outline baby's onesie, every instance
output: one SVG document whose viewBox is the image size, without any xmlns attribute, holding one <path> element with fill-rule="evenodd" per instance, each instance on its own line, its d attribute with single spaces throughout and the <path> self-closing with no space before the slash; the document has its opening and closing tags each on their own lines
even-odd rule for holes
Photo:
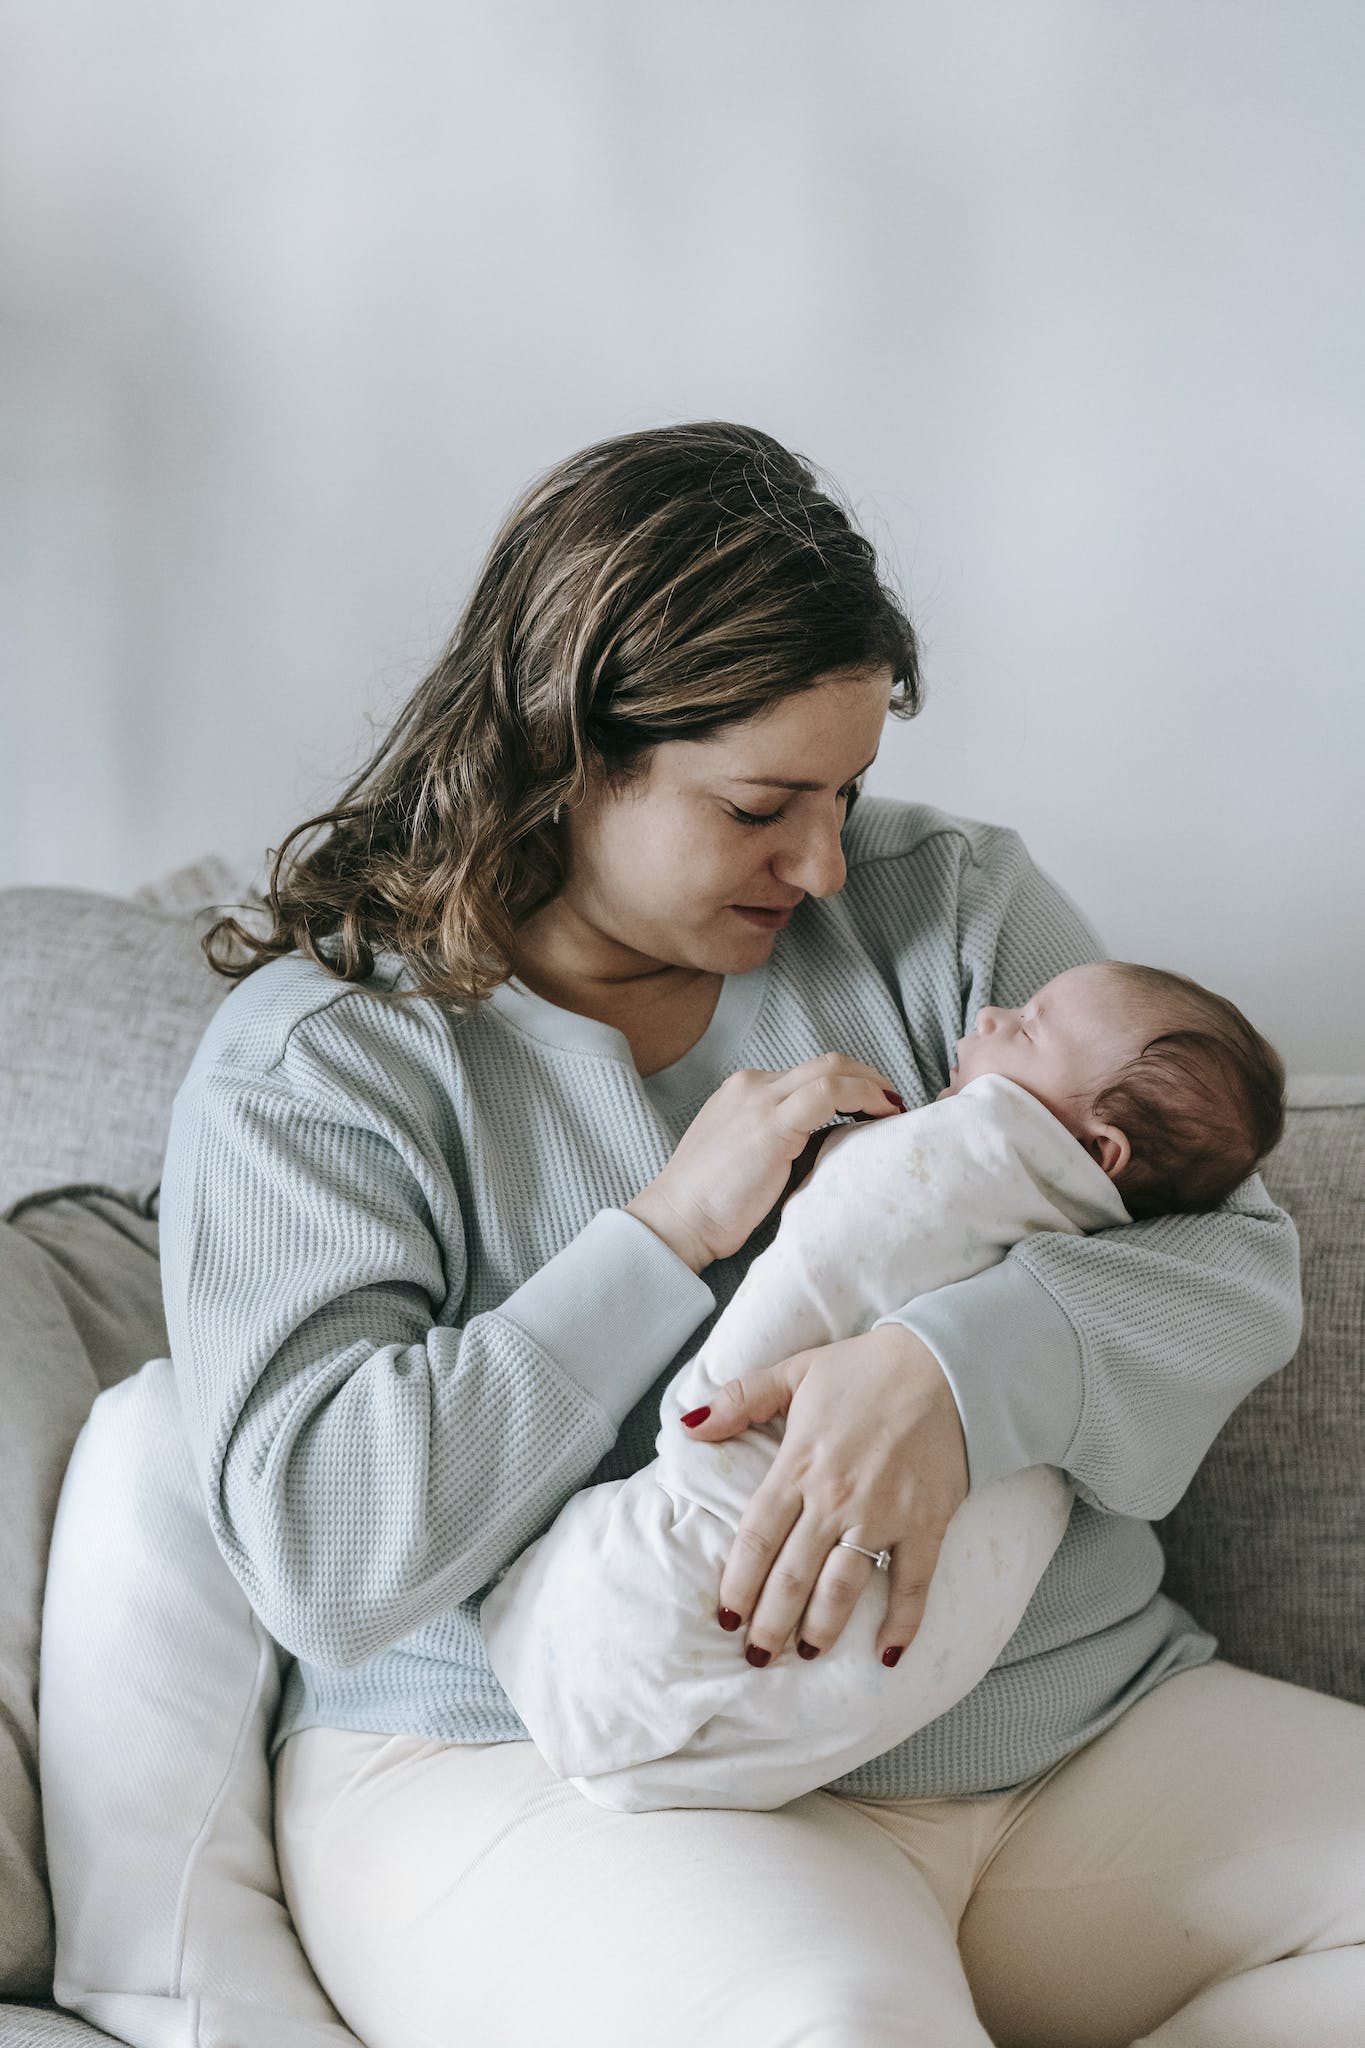
<svg viewBox="0 0 1365 2048">
<path fill-rule="evenodd" d="M 781 1417 L 716 1445 L 696 1440 L 678 1419 L 731 1379 L 817 1346 L 861 1334 L 918 1295 L 970 1277 L 1033 1231 L 1080 1233 L 1132 1220 L 1105 1172 L 1042 1103 L 1009 1079 L 987 1074 L 939 1103 L 830 1133 L 805 1184 L 786 1202 L 773 1243 L 756 1259 L 706 1341 L 664 1392 L 656 1461 L 626 1479 L 580 1490 L 495 1584 L 482 1604 L 481 1626 L 493 1670 L 549 1766 L 599 1804 L 635 1812 L 667 1807 L 775 1808 L 864 1764 L 945 1712 L 978 1683 L 1006 1646 L 1066 1528 L 1073 1488 L 1058 1469 L 1038 1466 L 971 1491 L 949 1524 L 918 1631 L 893 1671 L 874 1655 L 889 1579 L 874 1570 L 839 1638 L 815 1660 L 799 1659 L 791 1643 L 762 1671 L 746 1663 L 741 1640 L 716 1624 L 718 1587 L 740 1518 L 773 1462 L 785 1427 Z"/>
</svg>

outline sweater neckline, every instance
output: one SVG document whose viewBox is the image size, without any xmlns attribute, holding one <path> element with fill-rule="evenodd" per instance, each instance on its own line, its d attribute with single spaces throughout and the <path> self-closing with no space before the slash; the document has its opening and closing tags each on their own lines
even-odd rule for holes
<svg viewBox="0 0 1365 2048">
<path fill-rule="evenodd" d="M 558 1006 L 536 993 L 515 976 L 493 988 L 486 1001 L 512 1027 L 543 1043 L 614 1060 L 631 1071 L 652 1099 L 671 1104 L 710 1094 L 735 1067 L 737 1055 L 756 1020 L 769 986 L 770 960 L 766 960 L 744 975 L 725 975 L 710 1022 L 697 1042 L 680 1059 L 648 1076 L 639 1076 L 626 1034 L 607 1023 Z"/>
</svg>

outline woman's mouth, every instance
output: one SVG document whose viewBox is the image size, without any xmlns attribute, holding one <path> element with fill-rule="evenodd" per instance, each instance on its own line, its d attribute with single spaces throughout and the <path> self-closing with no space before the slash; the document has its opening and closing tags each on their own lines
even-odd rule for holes
<svg viewBox="0 0 1365 2048">
<path fill-rule="evenodd" d="M 778 929 L 784 927 L 790 920 L 795 906 L 784 909 L 775 910 L 743 906 L 732 906 L 736 913 L 752 924 L 768 929 Z"/>
</svg>

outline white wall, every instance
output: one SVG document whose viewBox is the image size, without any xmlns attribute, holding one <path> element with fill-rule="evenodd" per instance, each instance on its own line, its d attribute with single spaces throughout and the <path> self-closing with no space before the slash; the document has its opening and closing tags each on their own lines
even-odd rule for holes
<svg viewBox="0 0 1365 2048">
<path fill-rule="evenodd" d="M 1365 1070 L 1362 643 L 1365 17 L 1355 0 L 999 0 L 1000 4 L 730 0 L 668 8 L 585 0 L 242 0 L 218 10 L 158 0 L 11 0 L 0 50 L 0 287 L 6 354 L 0 449 L 5 487 L 0 879 L 125 888 L 206 851 L 257 853 L 326 796 L 441 639 L 501 511 L 527 477 L 591 438 L 665 420 L 721 415 L 759 423 L 816 459 L 847 489 L 905 585 L 927 641 L 930 708 L 891 734 L 870 787 L 1017 824 L 1120 954 L 1184 968 L 1239 999 L 1299 1069 Z"/>
</svg>

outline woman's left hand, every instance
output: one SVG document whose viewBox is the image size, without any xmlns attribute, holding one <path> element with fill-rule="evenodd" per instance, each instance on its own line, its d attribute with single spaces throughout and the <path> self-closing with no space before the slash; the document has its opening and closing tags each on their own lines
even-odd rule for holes
<svg viewBox="0 0 1365 2048">
<path fill-rule="evenodd" d="M 891 1551 L 888 1609 L 876 1643 L 877 1656 L 892 1665 L 919 1627 L 943 1535 L 969 1487 L 965 1440 L 952 1391 L 933 1352 L 905 1326 L 889 1323 L 858 1337 L 811 1349 L 727 1384 L 712 1397 L 710 1416 L 688 1433 L 715 1443 L 785 1412 L 787 1426 L 774 1463 L 744 1512 L 720 1583 L 719 1608 L 731 1630 L 747 1623 L 746 1653 L 751 1663 L 766 1664 L 795 1635 L 810 1650 L 825 1651 L 838 1638 L 876 1565 L 838 1540 L 846 1536 L 871 1551 Z"/>
</svg>

